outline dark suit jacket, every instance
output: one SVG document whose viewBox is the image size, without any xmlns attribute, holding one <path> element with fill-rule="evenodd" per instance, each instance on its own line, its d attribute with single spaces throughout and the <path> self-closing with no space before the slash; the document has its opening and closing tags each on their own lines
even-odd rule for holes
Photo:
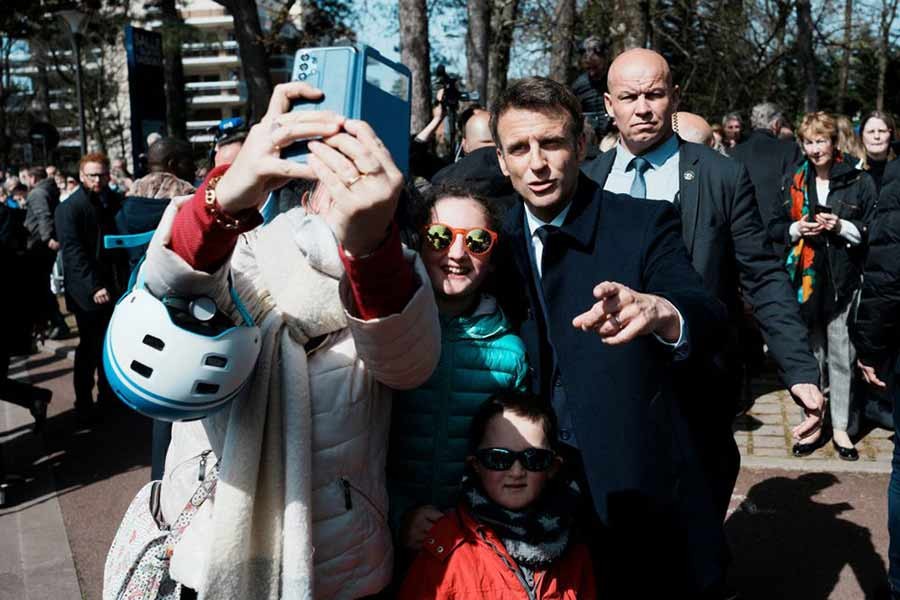
<svg viewBox="0 0 900 600">
<path fill-rule="evenodd" d="M 753 184 L 760 214 L 765 218 L 772 213 L 773 208 L 781 204 L 781 184 L 785 175 L 791 174 L 803 157 L 798 143 L 779 139 L 768 130 L 755 129 L 749 135 L 746 141 L 733 149 L 731 156 L 742 163 L 746 168 Z M 784 248 L 780 247 L 776 252 L 778 256 L 784 255 Z"/>
<path fill-rule="evenodd" d="M 509 211 L 501 238 L 515 264 L 529 309 L 520 330 L 534 372 L 533 387 L 548 399 L 553 363 L 550 342 L 555 353 L 572 415 L 595 510 L 623 555 L 614 560 L 637 564 L 678 563 L 682 582 L 673 582 L 671 590 L 699 588 L 720 576 L 723 560 L 722 523 L 711 508 L 710 486 L 699 468 L 671 383 L 672 351 L 649 334 L 618 348 L 603 344 L 594 332 L 584 332 L 570 325 L 573 318 L 594 305 L 593 288 L 602 281 L 616 281 L 638 291 L 658 294 L 670 300 L 680 310 L 688 327 L 690 351 L 701 353 L 712 345 L 725 320 L 725 308 L 705 291 L 684 250 L 677 215 L 669 204 L 639 200 L 602 191 L 583 175 L 565 223 L 544 245 L 542 289 L 550 315 L 545 322 L 531 265 L 522 203 Z M 627 556 L 630 551 L 619 544 L 635 544 L 634 551 L 644 555 Z M 643 532 L 654 537 L 640 542 Z"/>
<path fill-rule="evenodd" d="M 97 195 L 88 193 L 81 187 L 59 205 L 55 213 L 55 224 L 62 252 L 67 303 L 71 310 L 89 311 L 106 309 L 110 306 L 94 304 L 93 295 L 104 287 L 115 301 L 127 281 L 127 256 L 120 250 L 103 250 L 102 235 L 115 234 L 114 216 L 121 206 L 121 197 L 107 190 L 106 203 L 102 203 Z"/>
<path fill-rule="evenodd" d="M 727 305 L 731 319 L 733 340 L 742 309 L 741 289 L 751 305 L 769 349 L 780 369 L 782 379 L 788 387 L 798 383 L 819 383 L 818 366 L 810 351 L 806 329 L 781 259 L 775 255 L 754 198 L 754 189 L 746 168 L 739 162 L 729 159 L 702 145 L 682 141 L 680 148 L 680 187 L 679 194 L 683 239 L 694 267 L 701 276 L 707 289 Z M 616 152 L 613 148 L 584 167 L 584 172 L 603 187 L 612 167 Z M 715 361 L 718 367 L 735 372 L 739 357 L 733 354 L 738 345 L 734 343 Z"/>
</svg>

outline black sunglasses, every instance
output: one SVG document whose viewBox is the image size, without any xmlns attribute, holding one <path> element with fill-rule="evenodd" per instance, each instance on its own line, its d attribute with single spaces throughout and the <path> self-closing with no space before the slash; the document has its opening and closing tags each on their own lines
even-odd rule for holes
<svg viewBox="0 0 900 600">
<path fill-rule="evenodd" d="M 503 448 L 484 448 L 476 451 L 476 457 L 480 464 L 489 470 L 498 471 L 509 470 L 517 459 L 527 471 L 540 472 L 548 470 L 553 463 L 556 454 L 552 450 L 532 447 L 518 452 Z"/>
</svg>

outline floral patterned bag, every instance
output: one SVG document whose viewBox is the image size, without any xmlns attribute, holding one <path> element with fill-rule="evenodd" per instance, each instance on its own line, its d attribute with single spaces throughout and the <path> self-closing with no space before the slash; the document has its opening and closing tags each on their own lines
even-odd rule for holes
<svg viewBox="0 0 900 600">
<path fill-rule="evenodd" d="M 174 548 L 204 501 L 213 495 L 218 477 L 218 464 L 209 476 L 205 478 L 172 526 L 167 525 L 162 517 L 160 502 L 161 481 L 150 482 L 140 490 L 129 506 L 116 534 L 106 560 L 104 572 L 103 600 L 179 600 L 182 586 L 169 577 L 169 562 Z"/>
</svg>

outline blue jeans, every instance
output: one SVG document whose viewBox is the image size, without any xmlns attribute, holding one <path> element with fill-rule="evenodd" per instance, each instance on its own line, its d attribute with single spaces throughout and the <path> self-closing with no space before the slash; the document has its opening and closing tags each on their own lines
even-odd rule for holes
<svg viewBox="0 0 900 600">
<path fill-rule="evenodd" d="M 897 436 L 900 431 L 900 387 L 895 380 L 889 383 L 892 389 L 891 394 L 894 402 L 893 411 L 894 430 L 895 430 L 891 477 L 888 490 L 888 499 L 889 559 L 889 579 L 894 600 L 900 600 L 900 446 L 897 442 Z M 891 379 L 896 379 L 896 375 L 890 374 Z"/>
</svg>

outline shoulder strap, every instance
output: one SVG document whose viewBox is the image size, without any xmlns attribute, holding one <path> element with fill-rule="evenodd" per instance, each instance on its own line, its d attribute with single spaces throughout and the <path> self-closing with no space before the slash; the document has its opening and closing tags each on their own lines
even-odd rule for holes
<svg viewBox="0 0 900 600">
<path fill-rule="evenodd" d="M 178 543 L 189 525 L 200 508 L 206 500 L 214 495 L 219 473 L 219 464 L 217 463 L 213 468 L 210 475 L 206 477 L 194 493 L 171 527 L 170 532 L 166 541 L 166 556 L 171 557 L 175 547 Z"/>
</svg>

